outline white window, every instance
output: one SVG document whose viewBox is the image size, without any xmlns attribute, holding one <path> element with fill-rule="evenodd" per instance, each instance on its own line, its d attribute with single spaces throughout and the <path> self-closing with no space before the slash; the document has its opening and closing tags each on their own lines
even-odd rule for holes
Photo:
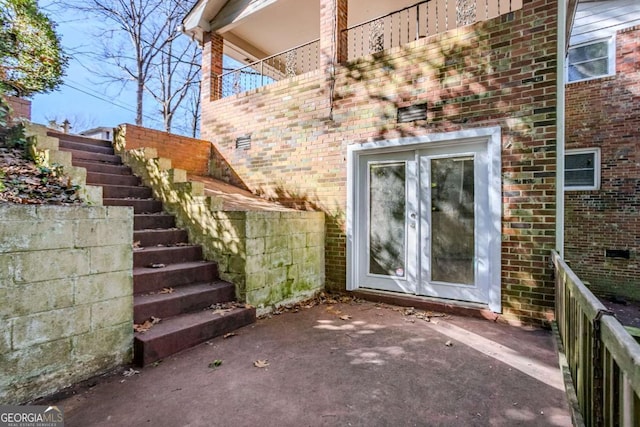
<svg viewBox="0 0 640 427">
<path fill-rule="evenodd" d="M 569 48 L 567 64 L 567 81 L 572 82 L 593 79 L 613 75 L 615 74 L 615 40 L 613 36 L 608 38 L 592 41 L 574 46 Z"/>
<path fill-rule="evenodd" d="M 565 154 L 565 190 L 595 190 L 599 189 L 600 183 L 600 150 L 597 148 L 590 148 L 588 149 L 581 149 L 567 150 Z"/>
</svg>

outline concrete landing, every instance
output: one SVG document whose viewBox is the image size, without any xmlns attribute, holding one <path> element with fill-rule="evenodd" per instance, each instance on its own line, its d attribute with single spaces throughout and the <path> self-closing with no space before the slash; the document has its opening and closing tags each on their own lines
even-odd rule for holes
<svg viewBox="0 0 640 427">
<path fill-rule="evenodd" d="M 92 386 L 76 388 L 75 394 L 55 402 L 65 410 L 65 426 L 428 426 L 571 426 L 571 421 L 551 333 L 543 330 L 526 330 L 479 319 L 452 316 L 425 321 L 419 316 L 406 314 L 406 309 L 367 302 L 322 305 L 274 316 L 238 330 L 236 336 L 225 339 L 220 337 L 171 357 L 130 377 L 122 376 L 122 368 L 116 375 L 91 381 Z M 262 368 L 253 366 L 259 359 L 269 365 Z M 223 361 L 217 368 L 208 367 L 215 360 Z"/>
</svg>

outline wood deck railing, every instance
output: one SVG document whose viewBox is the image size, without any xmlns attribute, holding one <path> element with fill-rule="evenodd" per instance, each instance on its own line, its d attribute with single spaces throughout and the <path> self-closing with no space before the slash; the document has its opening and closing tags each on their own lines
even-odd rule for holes
<svg viewBox="0 0 640 427">
<path fill-rule="evenodd" d="M 613 315 L 580 280 L 556 252 L 552 252 L 552 258 L 555 268 L 556 292 L 556 320 L 585 426 L 640 426 L 640 346 Z"/>
</svg>

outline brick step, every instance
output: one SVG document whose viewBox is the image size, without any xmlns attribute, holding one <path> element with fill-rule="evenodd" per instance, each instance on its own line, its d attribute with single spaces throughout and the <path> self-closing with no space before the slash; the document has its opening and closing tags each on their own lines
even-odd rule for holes
<svg viewBox="0 0 640 427">
<path fill-rule="evenodd" d="M 162 211 L 162 202 L 152 199 L 131 199 L 109 198 L 104 198 L 102 203 L 106 206 L 130 206 L 134 207 L 134 214 L 145 213 L 153 213 Z"/>
<path fill-rule="evenodd" d="M 180 246 L 166 246 L 162 247 L 149 245 L 139 249 L 135 249 L 133 255 L 134 267 L 144 267 L 153 264 L 171 264 L 202 260 L 202 247 L 198 245 Z"/>
<path fill-rule="evenodd" d="M 83 142 L 75 142 L 63 140 L 59 140 L 59 147 L 67 150 L 82 151 L 101 154 L 114 155 L 114 150 L 112 146 L 106 146 L 100 145 L 90 144 Z"/>
<path fill-rule="evenodd" d="M 57 138 L 61 141 L 75 142 L 80 143 L 99 146 L 112 147 L 112 141 L 91 138 L 79 135 L 66 134 L 58 132 L 51 130 L 47 131 L 47 135 Z"/>
<path fill-rule="evenodd" d="M 218 303 L 230 301 L 235 299 L 235 288 L 233 284 L 223 281 L 218 281 L 211 283 L 202 283 L 186 285 L 174 288 L 172 293 L 159 293 L 134 296 L 134 323 L 141 324 L 152 317 L 163 319 L 185 313 L 203 310 L 212 305 Z"/>
<path fill-rule="evenodd" d="M 86 172 L 107 174 L 122 175 L 132 175 L 132 171 L 130 167 L 122 165 L 117 165 L 81 160 L 73 158 L 72 160 L 72 164 L 77 167 L 82 167 L 88 170 Z"/>
<path fill-rule="evenodd" d="M 212 282 L 219 279 L 217 263 L 212 262 L 201 261 L 197 262 L 191 262 L 170 264 L 163 268 L 134 267 L 133 271 L 134 293 L 139 294 L 161 290 L 164 288 L 175 287 L 192 283 Z"/>
<path fill-rule="evenodd" d="M 131 175 L 113 174 L 107 173 L 91 172 L 87 171 L 87 178 L 86 183 L 92 185 L 111 185 L 134 186 L 138 186 L 141 184 L 141 180 L 137 176 Z"/>
<path fill-rule="evenodd" d="M 134 215 L 134 230 L 154 229 L 171 228 L 175 227 L 175 217 L 171 215 L 163 213 L 155 213 L 151 214 L 138 214 Z"/>
<path fill-rule="evenodd" d="M 102 185 L 104 198 L 120 198 L 124 199 L 128 198 L 145 199 L 152 198 L 152 192 L 149 187 L 139 186 L 131 186 L 109 185 Z"/>
<path fill-rule="evenodd" d="M 173 245 L 177 243 L 184 243 L 188 242 L 188 235 L 186 231 L 182 229 L 172 228 L 174 229 L 158 229 L 134 230 L 134 242 L 140 241 L 139 246 L 144 248 L 151 247 L 155 247 L 158 245 Z"/>
<path fill-rule="evenodd" d="M 121 165 L 122 163 L 121 157 L 117 155 L 104 154 L 70 149 L 67 149 L 61 146 L 61 151 L 64 151 L 72 153 L 73 159 L 80 161 L 88 161 L 105 163 L 106 164 Z"/>
<path fill-rule="evenodd" d="M 155 325 L 147 332 L 135 334 L 134 343 L 134 361 L 137 365 L 144 366 L 211 339 L 255 322 L 256 317 L 255 308 L 237 308 L 223 315 L 213 313 L 209 310 L 186 314 L 166 319 Z"/>
</svg>

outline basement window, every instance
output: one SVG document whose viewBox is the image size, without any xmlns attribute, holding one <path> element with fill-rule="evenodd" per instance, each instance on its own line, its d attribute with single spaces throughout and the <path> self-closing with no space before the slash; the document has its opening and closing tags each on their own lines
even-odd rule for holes
<svg viewBox="0 0 640 427">
<path fill-rule="evenodd" d="M 592 41 L 574 46 L 569 48 L 567 64 L 567 82 L 574 82 L 588 80 L 613 75 L 615 74 L 615 40 L 613 36 L 608 38 Z"/>
<path fill-rule="evenodd" d="M 565 169 L 564 173 L 565 177 L 565 190 L 598 190 L 600 185 L 600 150 L 597 148 L 591 148 L 587 149 L 581 149 L 567 150 L 565 154 Z"/>
</svg>

